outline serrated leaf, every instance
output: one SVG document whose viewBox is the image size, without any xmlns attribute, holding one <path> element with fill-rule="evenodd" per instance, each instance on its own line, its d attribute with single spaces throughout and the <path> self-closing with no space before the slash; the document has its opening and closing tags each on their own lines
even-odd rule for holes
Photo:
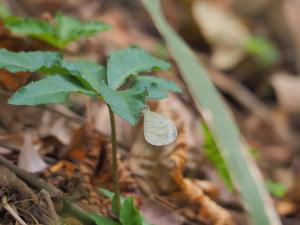
<svg viewBox="0 0 300 225">
<path fill-rule="evenodd" d="M 77 61 L 72 61 L 74 62 L 63 61 L 62 64 L 62 69 L 66 69 L 67 71 L 66 72 L 75 77 L 82 82 L 85 86 L 94 90 L 99 93 L 100 93 L 100 83 L 106 79 L 106 68 L 102 65 L 87 61 L 81 60 Z"/>
<path fill-rule="evenodd" d="M 120 213 L 120 220 L 122 224 L 123 225 L 142 225 L 143 223 L 143 218 L 140 213 L 134 206 L 134 202 L 132 197 L 128 198 L 127 198 L 122 205 Z"/>
<path fill-rule="evenodd" d="M 119 50 L 112 53 L 108 59 L 107 72 L 107 78 L 108 84 L 111 88 L 115 90 L 119 88 L 126 80 L 130 75 L 136 74 L 142 72 L 148 72 L 160 70 L 167 70 L 170 68 L 170 64 L 160 59 L 154 57 L 149 54 L 142 49 L 138 47 L 133 46 L 128 48 Z"/>
<path fill-rule="evenodd" d="M 0 49 L 0 68 L 6 69 L 10 72 L 14 73 L 19 72 L 32 72 L 41 71 L 45 69 L 53 67 L 55 65 L 60 64 L 61 59 L 61 55 L 59 53 L 42 51 L 44 52 L 39 51 L 29 52 L 12 52 L 5 49 Z"/>
<path fill-rule="evenodd" d="M 135 89 L 131 89 L 124 91 L 117 91 L 113 90 L 109 87 L 103 82 L 101 84 L 100 92 L 105 101 L 117 115 L 129 122 L 131 125 L 135 125 L 138 123 L 141 113 L 144 108 L 145 101 L 146 95 L 145 90 Z"/>
<path fill-rule="evenodd" d="M 105 217 L 95 213 L 92 213 L 88 215 L 95 223 L 97 225 L 119 225 L 119 223 L 117 223 L 107 217 Z"/>
<path fill-rule="evenodd" d="M 54 33 L 53 27 L 46 21 L 34 18 L 24 18 L 13 16 L 5 18 L 4 22 L 6 27 L 10 29 L 13 32 L 18 34 L 27 35 L 32 37 L 37 38 L 55 46 L 56 46 L 57 39 L 55 38 Z"/>
<path fill-rule="evenodd" d="M 66 77 L 59 75 L 53 75 L 38 81 L 29 83 L 29 84 L 19 89 L 9 100 L 9 104 L 20 105 L 33 105 L 55 103 L 61 103 L 67 101 L 68 97 L 73 93 L 78 92 L 88 95 L 93 95 L 94 93 L 82 87 L 80 83 L 76 80 L 72 78 Z"/>
<path fill-rule="evenodd" d="M 170 91 L 177 92 L 181 92 L 181 88 L 178 87 L 174 82 L 164 79 L 160 77 L 148 76 L 139 76 L 133 81 L 132 88 L 141 89 L 146 89 L 147 91 L 147 99 L 162 99 L 167 97 L 167 92 Z"/>
<path fill-rule="evenodd" d="M 97 21 L 90 21 L 84 22 L 71 17 L 65 15 L 61 13 L 58 13 L 55 18 L 55 23 L 52 25 L 46 21 L 34 18 L 24 18 L 12 16 L 8 17 L 4 19 L 5 26 L 14 32 L 14 33 L 26 35 L 42 40 L 58 48 L 63 48 L 71 42 L 83 37 L 87 37 L 95 34 L 95 33 L 107 30 L 111 28 L 111 26 L 107 24 Z"/>
<path fill-rule="evenodd" d="M 60 46 L 64 46 L 71 42 L 80 38 L 85 37 L 91 36 L 98 32 L 108 30 L 112 27 L 110 25 L 97 21 L 91 21 L 83 22 L 71 17 L 65 15 L 61 13 L 58 13 L 55 18 L 56 23 L 55 32 L 57 36 L 59 43 Z"/>
</svg>

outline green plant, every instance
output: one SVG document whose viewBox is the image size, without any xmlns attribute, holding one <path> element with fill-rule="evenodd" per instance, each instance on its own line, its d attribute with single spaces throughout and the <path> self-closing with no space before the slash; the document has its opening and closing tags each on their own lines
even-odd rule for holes
<svg viewBox="0 0 300 225">
<path fill-rule="evenodd" d="M 250 37 L 246 42 L 244 47 L 247 52 L 254 56 L 258 62 L 259 63 L 266 67 L 269 67 L 278 62 L 280 56 L 277 48 L 274 43 L 270 40 L 266 38 L 262 37 Z"/>
<path fill-rule="evenodd" d="M 120 200 L 121 207 L 120 213 L 118 219 L 119 219 L 119 223 L 117 223 L 105 217 L 101 216 L 97 214 L 90 214 L 89 216 L 95 221 L 97 225 L 148 225 L 152 225 L 154 224 L 149 224 L 140 212 L 134 205 L 134 201 L 132 197 L 124 198 L 122 197 Z M 100 192 L 105 196 L 110 199 L 113 200 L 116 194 L 105 189 L 99 189 L 99 193 Z M 112 211 L 114 211 L 114 205 L 111 206 L 113 207 Z"/>
<path fill-rule="evenodd" d="M 104 101 L 109 107 L 112 134 L 113 170 L 115 196 L 113 200 L 114 212 L 118 215 L 122 214 L 122 209 L 120 201 L 120 193 L 117 172 L 117 152 L 114 113 L 127 121 L 132 125 L 136 125 L 140 118 L 142 112 L 145 107 L 146 100 L 151 99 L 159 100 L 167 97 L 167 91 L 181 92 L 180 88 L 172 82 L 159 77 L 149 76 L 138 76 L 142 73 L 147 73 L 162 70 L 170 70 L 170 64 L 152 56 L 139 47 L 131 46 L 131 47 L 113 52 L 109 57 L 107 61 L 107 65 L 101 65 L 91 62 L 82 60 L 74 61 L 68 61 L 64 60 L 62 54 L 54 52 L 39 51 L 29 52 L 12 52 L 5 49 L 0 49 L 0 68 L 5 69 L 12 73 L 21 72 L 38 72 L 42 74 L 51 75 L 38 81 L 32 82 L 18 90 L 9 100 L 9 104 L 22 105 L 34 105 L 66 102 L 72 93 L 79 93 L 93 97 Z M 124 225 L 128 224 L 123 221 Z"/>
<path fill-rule="evenodd" d="M 64 48 L 70 43 L 80 38 L 91 36 L 99 32 L 111 29 L 110 25 L 97 21 L 89 21 L 83 22 L 71 17 L 67 16 L 62 13 L 58 13 L 55 15 L 53 23 L 47 22 L 49 21 L 33 18 L 24 18 L 1 13 L 6 28 L 17 34 L 26 35 L 34 38 L 39 39 L 52 45 L 60 49 Z"/>
<path fill-rule="evenodd" d="M 225 163 L 218 147 L 213 137 L 206 124 L 202 123 L 202 128 L 204 135 L 204 142 L 205 140 L 203 147 L 204 152 L 208 159 L 214 166 L 217 170 L 220 176 L 223 180 L 228 190 L 232 192 L 234 188 L 232 180 L 226 164 Z"/>
<path fill-rule="evenodd" d="M 270 180 L 267 180 L 266 183 L 267 188 L 270 193 L 274 196 L 278 198 L 283 198 L 286 193 L 288 189 L 284 184 L 275 182 Z"/>
</svg>

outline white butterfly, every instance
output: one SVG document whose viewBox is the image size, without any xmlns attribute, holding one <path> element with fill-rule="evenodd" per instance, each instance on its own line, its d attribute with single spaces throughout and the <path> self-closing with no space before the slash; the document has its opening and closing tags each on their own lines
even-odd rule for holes
<svg viewBox="0 0 300 225">
<path fill-rule="evenodd" d="M 144 135 L 145 139 L 148 143 L 156 146 L 160 146 L 167 145 L 173 142 L 177 137 L 177 129 L 175 126 L 172 121 L 171 121 L 167 118 L 155 112 L 150 111 L 149 107 L 145 105 L 145 108 L 143 112 L 144 114 Z"/>
</svg>

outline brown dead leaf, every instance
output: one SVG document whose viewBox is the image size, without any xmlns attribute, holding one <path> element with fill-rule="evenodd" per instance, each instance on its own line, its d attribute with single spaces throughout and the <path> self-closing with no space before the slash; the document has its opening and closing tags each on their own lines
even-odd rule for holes
<svg viewBox="0 0 300 225">
<path fill-rule="evenodd" d="M 243 22 L 232 12 L 228 9 L 217 3 L 213 1 L 202 0 L 194 1 L 192 8 L 194 17 L 203 35 L 208 42 L 211 46 L 213 50 L 213 54 L 211 60 L 214 66 L 220 69 L 230 69 L 235 66 L 245 58 L 246 54 L 244 46 L 247 40 L 250 36 L 250 32 Z"/>
<path fill-rule="evenodd" d="M 9 72 L 4 70 L 0 70 L 0 81 L 1 87 L 2 85 L 4 89 L 10 91 L 15 91 L 27 82 L 28 79 L 31 75 L 31 73 L 19 72 L 21 73 L 15 73 L 13 74 Z"/>
</svg>

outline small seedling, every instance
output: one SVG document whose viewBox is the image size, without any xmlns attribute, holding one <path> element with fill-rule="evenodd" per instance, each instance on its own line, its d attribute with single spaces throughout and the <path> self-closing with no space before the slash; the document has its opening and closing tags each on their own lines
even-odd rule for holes
<svg viewBox="0 0 300 225">
<path fill-rule="evenodd" d="M 58 13 L 55 15 L 53 23 L 48 21 L 35 18 L 24 18 L 15 16 L 7 15 L 2 14 L 2 19 L 4 23 L 6 28 L 10 29 L 14 33 L 29 36 L 43 41 L 60 49 L 64 48 L 70 43 L 80 38 L 87 37 L 91 36 L 99 32 L 111 29 L 110 25 L 97 21 L 88 21 L 84 22 L 71 17 L 67 16 L 62 13 Z"/>
<path fill-rule="evenodd" d="M 161 70 L 170 70 L 170 64 L 162 60 L 152 56 L 139 47 L 131 46 L 131 47 L 119 50 L 112 53 L 109 57 L 106 65 L 102 65 L 87 61 L 82 60 L 74 61 L 65 61 L 61 53 L 43 51 L 23 52 L 14 53 L 5 49 L 0 49 L 0 68 L 5 69 L 12 73 L 23 72 L 38 72 L 42 74 L 49 75 L 38 81 L 32 82 L 18 90 L 9 100 L 9 104 L 20 105 L 34 105 L 66 102 L 72 93 L 79 93 L 93 97 L 105 102 L 109 109 L 111 125 L 114 187 L 115 196 L 113 200 L 114 212 L 119 216 L 121 224 L 125 225 L 134 224 L 128 222 L 126 216 L 122 210 L 126 210 L 132 206 L 132 200 L 129 200 L 121 206 L 119 185 L 117 174 L 117 146 L 114 113 L 127 121 L 133 126 L 137 124 L 145 107 L 146 101 L 150 99 L 155 100 L 166 98 L 168 91 L 181 92 L 180 88 L 172 82 L 159 77 L 147 75 L 141 75 L 141 73 L 149 73 Z M 59 13 L 56 17 L 56 23 L 53 27 L 49 23 L 28 19 L 23 22 L 23 33 L 46 40 L 58 47 L 62 47 L 71 41 L 92 32 L 84 32 L 94 24 L 77 22 Z M 18 23 L 10 22 L 6 21 L 6 25 L 16 32 L 22 30 Z M 24 31 L 29 27 L 27 23 L 32 24 L 40 24 L 37 29 L 36 33 Z M 139 218 L 135 225 L 142 225 Z M 75 23 L 77 32 L 69 30 L 75 29 Z M 17 17 L 15 20 L 11 19 L 11 21 L 19 21 Z M 41 32 L 45 28 L 45 33 Z M 131 213 L 136 213 L 134 209 Z"/>
</svg>

